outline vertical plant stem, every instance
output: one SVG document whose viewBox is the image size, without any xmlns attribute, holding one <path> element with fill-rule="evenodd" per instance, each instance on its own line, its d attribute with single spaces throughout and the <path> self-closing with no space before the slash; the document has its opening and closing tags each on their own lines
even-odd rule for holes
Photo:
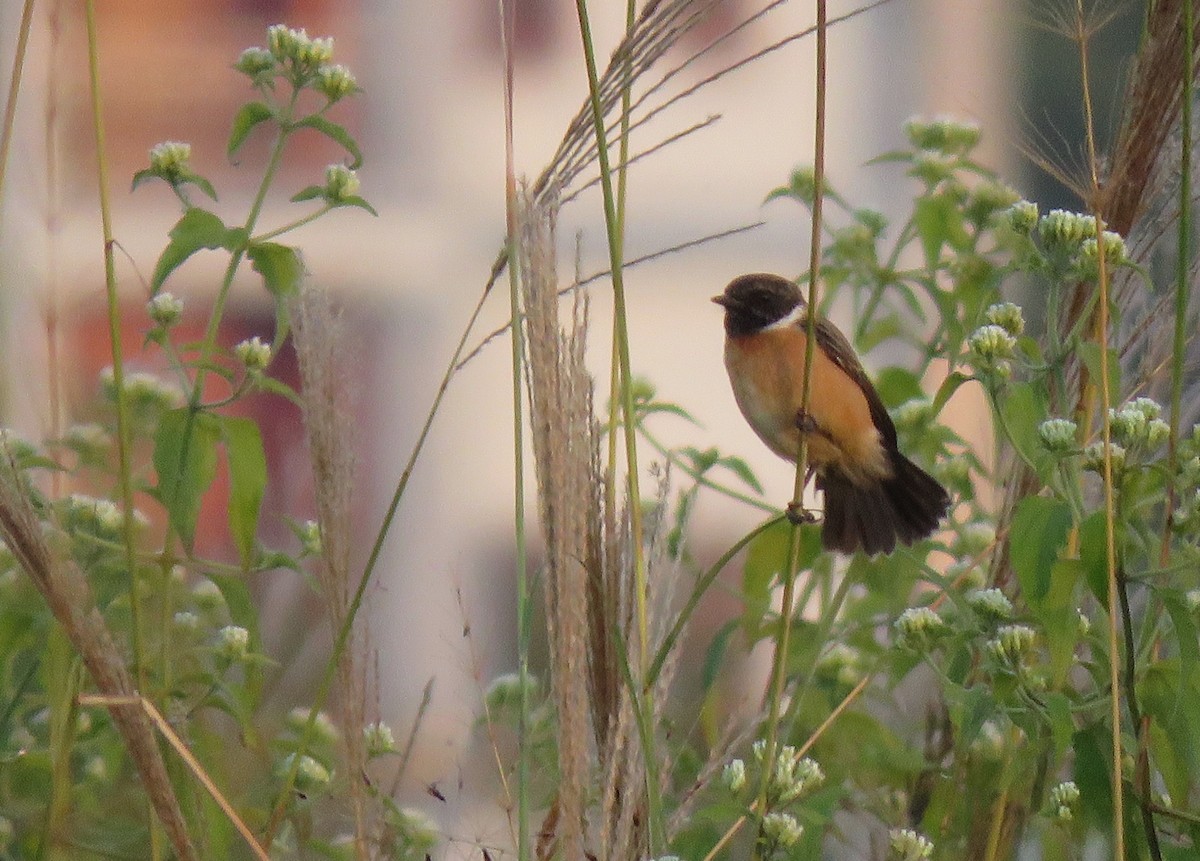
<svg viewBox="0 0 1200 861">
<path fill-rule="evenodd" d="M 614 338 L 619 371 L 630 516 L 630 538 L 634 570 L 636 615 L 638 635 L 636 665 L 644 720 L 651 721 L 654 714 L 653 689 L 647 682 L 651 658 L 648 624 L 648 591 L 636 443 L 636 426 L 622 261 L 623 249 L 621 226 L 616 205 L 595 54 L 586 0 L 575 1 L 586 66 L 599 165 L 614 298 Z M 659 799 L 657 759 L 654 750 L 654 735 L 652 731 L 643 737 L 648 811 L 649 853 L 657 856 L 665 840 L 662 808 Z"/>
<path fill-rule="evenodd" d="M 1187 339 L 1186 327 L 1190 292 L 1189 278 L 1192 245 L 1191 226 L 1192 110 L 1195 68 L 1194 45 L 1194 10 L 1191 2 L 1183 4 L 1184 32 L 1183 80 L 1181 105 L 1179 214 L 1174 326 L 1169 414 L 1170 426 L 1168 450 L 1166 515 L 1160 550 L 1160 564 L 1165 565 L 1169 562 L 1176 498 L 1175 477 L 1178 470 L 1178 447 Z"/>
<path fill-rule="evenodd" d="M 3 127 L 0 133 L 0 201 L 2 201 L 15 119 L 16 105 L 18 100 L 34 5 L 34 0 L 25 0 L 19 29 L 10 82 L 3 120 Z"/>
<path fill-rule="evenodd" d="M 778 745 L 778 727 L 785 684 L 798 563 L 800 524 L 804 518 L 803 495 L 808 473 L 808 435 L 802 432 L 799 437 L 793 495 L 789 508 L 791 524 L 788 542 L 780 616 L 780 627 L 775 643 L 765 734 L 765 745 L 756 808 L 760 826 L 752 856 L 759 859 L 762 845 L 762 819 L 766 814 L 768 790 Z M 826 0 L 816 0 L 816 53 L 814 158 L 813 162 L 814 190 L 811 225 L 808 304 L 805 357 L 801 394 L 801 415 L 808 415 L 812 392 L 812 365 L 815 353 L 815 332 L 819 295 L 822 209 L 824 178 L 826 93 L 827 15 Z"/>
<path fill-rule="evenodd" d="M 520 295 L 520 272 L 518 248 L 520 227 L 516 184 L 513 130 L 514 73 L 512 51 L 513 11 L 505 0 L 499 0 L 502 50 L 504 61 L 503 84 L 505 139 L 505 188 L 510 315 L 511 319 L 511 357 L 514 453 L 514 518 L 517 589 L 516 610 L 519 686 L 517 788 L 517 844 L 519 861 L 529 861 L 532 857 L 529 829 L 529 786 L 530 764 L 529 718 L 529 685 L 530 607 L 527 558 L 524 481 L 523 399 L 522 378 L 524 359 L 524 331 Z"/>
<path fill-rule="evenodd" d="M 1121 685 L 1118 605 L 1120 601 L 1117 572 L 1114 477 L 1111 444 L 1111 423 L 1109 417 L 1111 402 L 1109 355 L 1109 300 L 1107 263 L 1103 239 L 1104 222 L 1097 207 L 1100 191 L 1088 65 L 1088 44 L 1082 0 L 1076 0 L 1076 22 L 1078 29 L 1081 70 L 1081 81 L 1086 127 L 1086 142 L 1098 252 L 1098 302 L 1095 337 L 1098 342 L 1100 355 L 1100 414 L 1103 449 L 1103 469 L 1107 590 L 1111 741 L 1113 795 L 1114 858 L 1125 859 L 1124 790 L 1122 775 L 1121 703 Z"/>
<path fill-rule="evenodd" d="M 141 625 L 141 600 L 137 590 L 136 559 L 134 541 L 134 510 L 131 474 L 131 434 L 128 400 L 124 385 L 123 350 L 121 339 L 121 319 L 114 259 L 114 244 L 108 188 L 108 167 L 99 78 L 98 40 L 94 0 L 85 0 L 91 102 L 97 161 L 99 202 L 102 226 L 107 309 L 116 398 L 117 442 L 118 446 L 118 480 L 124 514 L 122 534 L 129 584 L 133 673 L 140 691 L 144 693 L 146 686 Z"/>
</svg>

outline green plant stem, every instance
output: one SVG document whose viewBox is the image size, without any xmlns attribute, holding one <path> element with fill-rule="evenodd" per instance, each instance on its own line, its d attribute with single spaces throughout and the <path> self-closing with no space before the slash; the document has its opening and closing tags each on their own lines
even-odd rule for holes
<svg viewBox="0 0 1200 861">
<path fill-rule="evenodd" d="M 309 214 L 277 228 L 272 229 L 250 239 L 248 244 L 256 244 L 267 241 L 286 233 L 304 226 L 323 216 L 334 208 L 331 204 L 326 203 L 317 210 Z"/>
<path fill-rule="evenodd" d="M 1098 304 L 1095 335 L 1099 345 L 1100 357 L 1100 413 L 1102 440 L 1104 448 L 1103 469 L 1108 618 L 1108 645 L 1110 656 L 1110 704 L 1114 849 L 1117 860 L 1127 858 L 1124 822 L 1124 791 L 1122 767 L 1121 712 L 1121 682 L 1119 666 L 1118 621 L 1117 610 L 1118 598 L 1114 480 L 1111 445 L 1109 344 L 1109 306 L 1107 261 L 1102 240 L 1104 224 L 1101 214 L 1097 209 L 1094 214 L 1096 236 L 1098 240 Z M 1088 41 L 1082 0 L 1076 0 L 1075 7 L 1081 70 L 1081 80 L 1086 128 L 1086 140 L 1092 199 L 1099 200 L 1100 187 L 1089 79 Z"/>
<path fill-rule="evenodd" d="M 532 852 L 529 829 L 530 816 L 529 791 L 531 763 L 529 677 L 530 625 L 531 607 L 527 557 L 524 481 L 524 436 L 522 375 L 524 364 L 524 336 L 521 300 L 521 269 L 518 249 L 521 228 L 518 204 L 513 133 L 514 74 L 512 48 L 514 13 L 505 0 L 500 0 L 502 49 L 504 57 L 504 87 L 506 243 L 508 265 L 511 332 L 511 365 L 514 445 L 514 532 L 517 582 L 516 611 L 519 683 L 517 775 L 517 845 L 519 861 L 531 861 Z"/>
<path fill-rule="evenodd" d="M 576 0 L 576 8 L 586 67 L 599 166 L 614 299 L 614 338 L 619 370 L 628 489 L 630 502 L 630 538 L 635 581 L 634 586 L 638 639 L 636 661 L 640 683 L 641 720 L 652 730 L 654 713 L 653 690 L 647 683 L 651 654 L 648 619 L 648 591 L 636 441 L 636 424 L 622 261 L 623 251 L 622 233 L 613 186 L 596 60 L 586 0 Z M 642 732 L 643 752 L 646 769 L 646 792 L 648 812 L 649 855 L 658 855 L 665 844 L 665 825 L 658 784 L 658 762 L 655 753 L 654 732 Z"/>
<path fill-rule="evenodd" d="M 778 725 L 787 675 L 786 671 L 798 564 L 800 524 L 804 518 L 803 495 L 808 476 L 808 434 L 800 432 L 793 495 L 789 510 L 790 526 L 780 616 L 780 629 L 776 639 L 769 693 L 762 772 L 755 807 L 759 825 L 752 856 L 755 860 L 762 858 L 763 840 L 762 822 L 767 813 L 768 791 L 778 744 Z M 805 360 L 801 392 L 800 418 L 808 415 L 812 392 L 812 372 L 816 342 L 815 332 L 819 303 L 822 207 L 824 182 L 827 13 L 826 0 L 816 0 L 816 85 L 814 152 L 814 194 L 811 217 L 809 281 Z"/>
<path fill-rule="evenodd" d="M 0 131 L 0 201 L 3 201 L 8 161 L 13 133 L 16 109 L 20 89 L 34 6 L 34 0 L 25 0 L 18 32 L 7 99 L 4 112 L 2 133 Z"/>
</svg>

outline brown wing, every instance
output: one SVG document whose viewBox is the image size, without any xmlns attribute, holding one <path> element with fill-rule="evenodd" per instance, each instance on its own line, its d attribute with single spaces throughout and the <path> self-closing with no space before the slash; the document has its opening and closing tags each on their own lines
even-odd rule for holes
<svg viewBox="0 0 1200 861">
<path fill-rule="evenodd" d="M 866 397 L 873 423 L 880 433 L 886 448 L 895 450 L 897 445 L 897 436 L 894 424 L 882 401 L 858 359 L 852 346 L 846 337 L 830 322 L 818 316 L 815 327 L 816 345 L 821 350 L 860 387 Z M 801 328 L 807 328 L 807 319 L 801 319 L 795 324 Z"/>
</svg>

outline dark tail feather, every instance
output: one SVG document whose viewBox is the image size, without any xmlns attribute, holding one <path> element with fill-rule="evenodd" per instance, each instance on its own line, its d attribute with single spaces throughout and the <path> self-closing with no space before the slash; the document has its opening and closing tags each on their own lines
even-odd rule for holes
<svg viewBox="0 0 1200 861">
<path fill-rule="evenodd" d="M 828 469 L 818 477 L 818 486 L 824 491 L 825 503 L 822 543 L 825 548 L 849 554 L 860 549 L 869 555 L 892 552 L 897 541 L 909 545 L 930 535 L 936 528 L 949 507 L 949 497 L 945 489 L 930 475 L 897 451 L 890 454 L 893 473 L 891 478 L 865 486 L 856 484 L 840 470 Z"/>
</svg>

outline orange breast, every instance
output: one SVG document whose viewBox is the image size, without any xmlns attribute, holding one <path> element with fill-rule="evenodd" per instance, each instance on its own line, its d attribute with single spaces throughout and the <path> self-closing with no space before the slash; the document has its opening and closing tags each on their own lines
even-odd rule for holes
<svg viewBox="0 0 1200 861">
<path fill-rule="evenodd" d="M 791 326 L 726 340 L 725 361 L 738 405 L 758 436 L 779 456 L 795 462 L 800 439 L 795 419 L 801 406 L 806 337 L 802 328 Z M 819 348 L 815 349 L 809 412 L 821 432 L 809 435 L 809 459 L 814 466 L 836 465 L 853 480 L 866 482 L 890 475 L 890 466 L 861 387 Z"/>
</svg>

